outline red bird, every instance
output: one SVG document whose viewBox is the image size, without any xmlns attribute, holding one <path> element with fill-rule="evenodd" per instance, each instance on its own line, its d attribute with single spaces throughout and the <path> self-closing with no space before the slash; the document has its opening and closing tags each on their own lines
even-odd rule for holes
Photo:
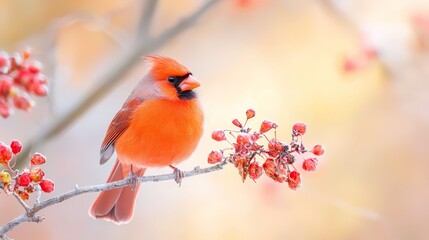
<svg viewBox="0 0 429 240">
<path fill-rule="evenodd" d="M 139 177 L 143 176 L 147 167 L 160 167 L 171 166 L 178 175 L 178 169 L 172 166 L 188 158 L 196 147 L 203 132 L 203 114 L 197 96 L 193 90 L 201 85 L 187 68 L 173 59 L 159 56 L 150 56 L 146 58 L 151 65 L 141 81 L 136 86 L 122 107 L 113 119 L 108 129 L 100 150 L 100 164 L 106 163 L 116 150 L 117 160 L 106 182 L 111 182 L 123 179 L 129 175 L 132 170 Z M 105 191 L 101 192 L 89 210 L 89 215 L 95 218 L 101 218 L 118 224 L 127 223 L 132 219 L 135 200 L 140 183 L 134 189 L 127 187 Z"/>
</svg>

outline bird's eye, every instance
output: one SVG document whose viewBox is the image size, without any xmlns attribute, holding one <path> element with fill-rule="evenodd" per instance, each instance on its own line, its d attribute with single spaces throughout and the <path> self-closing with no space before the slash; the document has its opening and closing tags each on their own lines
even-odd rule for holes
<svg viewBox="0 0 429 240">
<path fill-rule="evenodd" d="M 169 78 L 168 76 L 168 81 L 172 83 L 174 83 L 176 81 L 176 77 L 172 76 L 170 76 Z"/>
</svg>

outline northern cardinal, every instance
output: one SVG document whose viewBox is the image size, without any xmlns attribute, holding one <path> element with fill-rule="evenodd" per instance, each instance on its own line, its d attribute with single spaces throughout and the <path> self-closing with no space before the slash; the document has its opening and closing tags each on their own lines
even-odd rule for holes
<svg viewBox="0 0 429 240">
<path fill-rule="evenodd" d="M 100 155 L 100 164 L 106 163 L 116 150 L 117 160 L 106 182 L 118 181 L 126 177 L 132 172 L 139 177 L 144 175 L 147 167 L 162 167 L 169 166 L 174 169 L 179 178 L 180 172 L 173 165 L 185 160 L 195 150 L 203 131 L 203 114 L 194 90 L 201 85 L 187 68 L 172 58 L 157 56 L 148 56 L 146 58 L 150 66 L 140 82 L 136 86 L 122 107 L 111 122 L 101 146 Z M 101 218 L 118 224 L 127 223 L 132 219 L 136 195 L 140 184 L 133 187 L 126 187 L 101 192 L 89 210 L 89 215 L 95 218 Z"/>
</svg>

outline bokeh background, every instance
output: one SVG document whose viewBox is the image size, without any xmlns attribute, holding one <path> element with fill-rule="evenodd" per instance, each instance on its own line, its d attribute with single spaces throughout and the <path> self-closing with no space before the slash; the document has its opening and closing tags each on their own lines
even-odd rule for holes
<svg viewBox="0 0 429 240">
<path fill-rule="evenodd" d="M 198 148 L 189 160 L 179 165 L 182 170 L 207 165 L 206 158 L 211 149 L 224 147 L 209 137 L 212 130 L 230 127 L 232 118 L 243 118 L 246 108 L 255 108 L 257 116 L 253 122 L 256 129 L 262 119 L 271 119 L 280 125 L 277 133 L 288 142 L 292 124 L 297 121 L 304 121 L 310 126 L 304 140 L 309 145 L 320 143 L 327 147 L 327 152 L 315 173 L 303 173 L 303 185 L 296 192 L 263 176 L 256 184 L 251 181 L 242 183 L 236 169 L 230 166 L 218 172 L 185 179 L 180 188 L 172 181 L 144 184 L 141 188 L 133 222 L 120 226 L 88 218 L 87 210 L 97 194 L 85 194 L 40 212 L 47 219 L 41 224 L 23 224 L 7 235 L 17 239 L 429 239 L 429 199 L 429 162 L 427 156 L 429 122 L 429 3 L 423 0 L 397 1 L 375 0 L 327 0 L 301 1 L 279 0 L 224 0 L 212 5 L 192 26 L 151 53 L 173 57 L 187 65 L 202 83 L 199 93 L 205 112 L 205 133 Z M 42 61 L 50 81 L 50 97 L 37 99 L 37 105 L 30 113 L 19 112 L 7 119 L 0 119 L 0 140 L 7 143 L 16 138 L 24 142 L 29 141 L 77 104 L 93 89 L 103 83 L 103 75 L 134 42 L 146 1 L 131 0 L 4 1 L 0 2 L 0 49 L 12 52 L 27 46 L 33 47 L 34 56 Z M 99 167 L 99 147 L 109 123 L 141 76 L 145 65 L 141 59 L 123 76 L 118 84 L 69 127 L 32 151 L 43 152 L 48 158 L 47 175 L 56 182 L 56 191 L 44 198 L 70 190 L 76 185 L 85 186 L 104 182 L 114 162 Z M 149 34 L 157 36 L 196 10 L 204 1 L 198 0 L 170 1 L 158 0 Z M 23 212 L 16 200 L 1 193 L 0 198 L 0 224 L 4 224 Z M 168 173 L 171 169 L 151 169 L 148 174 Z"/>
</svg>

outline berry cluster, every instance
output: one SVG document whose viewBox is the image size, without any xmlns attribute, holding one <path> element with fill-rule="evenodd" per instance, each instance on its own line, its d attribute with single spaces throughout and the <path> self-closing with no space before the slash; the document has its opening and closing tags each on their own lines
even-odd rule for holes
<svg viewBox="0 0 429 240">
<path fill-rule="evenodd" d="M 290 188 L 294 190 L 300 186 L 301 182 L 301 176 L 293 164 L 302 158 L 302 169 L 306 171 L 315 171 L 318 164 L 317 157 L 323 155 L 325 151 L 324 147 L 320 145 L 315 145 L 311 151 L 307 151 L 302 142 L 302 137 L 306 132 L 307 127 L 305 123 L 299 122 L 293 125 L 292 132 L 292 139 L 289 145 L 278 140 L 276 134 L 277 124 L 268 120 L 264 120 L 261 125 L 259 131 L 251 132 L 251 128 L 246 127 L 247 121 L 255 116 L 255 112 L 252 108 L 246 111 L 246 120 L 243 125 L 237 118 L 231 122 L 240 130 L 218 130 L 212 132 L 212 138 L 217 141 L 227 141 L 232 147 L 220 150 L 215 150 L 210 153 L 208 157 L 208 163 L 215 164 L 224 161 L 233 163 L 238 170 L 243 182 L 244 182 L 248 175 L 254 181 L 260 177 L 263 173 L 275 181 L 280 183 L 287 182 Z M 270 130 L 274 130 L 274 138 L 269 139 L 267 134 Z M 266 146 L 260 143 L 263 139 L 267 142 Z M 230 141 L 227 137 L 228 134 L 235 141 Z M 264 160 L 262 164 L 257 160 Z M 309 153 L 309 157 L 305 156 Z"/>
<path fill-rule="evenodd" d="M 30 95 L 41 96 L 46 96 L 48 92 L 46 77 L 41 72 L 42 64 L 39 62 L 30 58 L 31 54 L 29 50 L 25 50 L 20 53 L 16 53 L 11 55 L 5 52 L 0 52 L 0 116 L 7 119 L 13 112 L 11 105 L 12 105 L 17 109 L 28 111 L 35 104 Z"/>
<path fill-rule="evenodd" d="M 18 141 L 14 139 L 9 146 L 0 141 L 0 164 L 4 166 L 8 171 L 4 170 L 0 172 L 0 184 L 6 193 L 11 193 L 15 192 L 22 200 L 29 200 L 29 194 L 33 193 L 38 186 L 44 192 L 49 193 L 54 190 L 54 183 L 50 180 L 45 178 L 45 173 L 39 166 L 46 162 L 46 157 L 39 153 L 34 153 L 30 160 L 30 169 L 16 170 L 12 170 L 16 163 L 16 155 L 20 153 L 22 149 L 22 144 Z"/>
</svg>

